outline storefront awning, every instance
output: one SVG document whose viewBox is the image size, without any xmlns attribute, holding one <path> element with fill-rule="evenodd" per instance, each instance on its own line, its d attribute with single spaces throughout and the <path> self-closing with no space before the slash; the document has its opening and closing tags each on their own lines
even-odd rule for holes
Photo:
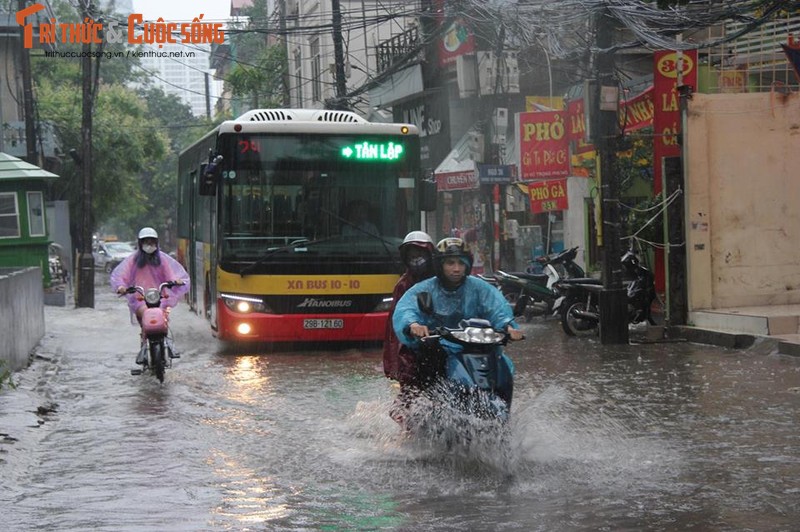
<svg viewBox="0 0 800 532">
<path fill-rule="evenodd" d="M 477 175 L 475 163 L 471 156 L 470 144 L 475 135 L 480 133 L 474 125 L 464 135 L 434 171 L 438 191 L 467 190 L 477 189 L 479 185 Z"/>
<path fill-rule="evenodd" d="M 482 184 L 494 184 L 498 180 L 489 178 L 482 183 L 476 162 L 472 158 L 471 145 L 474 141 L 474 137 L 481 134 L 476 126 L 472 126 L 434 171 L 438 191 L 465 190 L 477 189 Z M 500 159 L 502 163 L 495 165 L 485 165 L 499 168 L 509 166 L 518 167 L 518 147 L 515 141 L 516 137 L 510 127 L 505 139 L 505 148 Z M 518 175 L 517 168 L 509 170 L 512 176 L 511 181 L 516 180 Z"/>
</svg>

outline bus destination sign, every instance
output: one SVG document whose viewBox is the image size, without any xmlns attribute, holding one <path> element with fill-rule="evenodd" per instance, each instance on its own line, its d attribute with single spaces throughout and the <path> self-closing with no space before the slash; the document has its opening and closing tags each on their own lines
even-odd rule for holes
<svg viewBox="0 0 800 532">
<path fill-rule="evenodd" d="M 365 142 L 344 146 L 341 150 L 341 154 L 343 158 L 352 160 L 373 161 L 395 161 L 401 159 L 404 153 L 404 145 L 391 142 L 384 143 L 376 142 Z"/>
</svg>

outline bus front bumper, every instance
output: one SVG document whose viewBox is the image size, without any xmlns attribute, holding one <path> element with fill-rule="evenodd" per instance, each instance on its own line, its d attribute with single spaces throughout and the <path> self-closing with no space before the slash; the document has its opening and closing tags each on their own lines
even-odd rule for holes
<svg viewBox="0 0 800 532">
<path fill-rule="evenodd" d="M 383 341 L 388 312 L 360 314 L 276 314 L 252 313 L 243 314 L 233 312 L 220 301 L 217 307 L 217 336 L 220 340 L 231 341 L 266 342 L 351 342 Z"/>
</svg>

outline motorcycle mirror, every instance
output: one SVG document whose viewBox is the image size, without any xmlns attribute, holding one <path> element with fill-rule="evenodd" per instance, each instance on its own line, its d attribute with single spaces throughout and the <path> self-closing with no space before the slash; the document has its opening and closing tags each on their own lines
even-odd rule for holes
<svg viewBox="0 0 800 532">
<path fill-rule="evenodd" d="M 423 314 L 430 315 L 434 314 L 433 302 L 431 294 L 427 292 L 420 292 L 417 296 L 417 300 L 418 306 L 420 310 Z"/>
<path fill-rule="evenodd" d="M 513 308 L 513 315 L 516 317 L 523 315 L 529 302 L 530 297 L 526 295 L 521 295 L 517 300 Z"/>
<path fill-rule="evenodd" d="M 210 154 L 208 163 L 204 163 L 200 165 L 199 188 L 198 195 L 208 196 L 212 196 L 216 194 L 217 186 L 220 180 L 222 168 L 221 164 L 223 159 L 222 155 L 217 155 L 213 157 Z"/>
</svg>

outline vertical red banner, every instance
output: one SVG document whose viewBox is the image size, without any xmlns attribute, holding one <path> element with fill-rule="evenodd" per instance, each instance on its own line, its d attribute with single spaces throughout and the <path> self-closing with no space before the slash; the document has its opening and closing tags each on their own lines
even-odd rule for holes
<svg viewBox="0 0 800 532">
<path fill-rule="evenodd" d="M 568 148 L 569 144 L 565 125 L 566 113 L 562 111 L 554 112 L 525 112 L 517 114 L 519 129 L 520 162 L 521 178 L 525 180 L 542 179 L 569 176 L 570 164 L 568 154 Z"/>
<path fill-rule="evenodd" d="M 654 195 L 662 192 L 663 158 L 668 157 L 680 157 L 682 152 L 677 138 L 681 131 L 681 119 L 679 94 L 677 89 L 679 80 L 679 64 L 682 72 L 680 83 L 697 88 L 697 50 L 688 50 L 680 53 L 673 51 L 657 51 L 654 55 L 654 114 L 653 118 L 654 134 L 653 164 L 654 168 Z M 665 280 L 664 251 L 660 249 L 655 249 L 655 280 L 656 290 L 663 293 L 666 285 Z"/>
<path fill-rule="evenodd" d="M 662 188 L 661 178 L 662 158 L 681 155 L 681 149 L 678 141 L 681 119 L 680 113 L 679 96 L 677 89 L 678 79 L 678 64 L 682 64 L 682 84 L 697 88 L 697 50 L 688 50 L 680 53 L 673 51 L 661 51 L 654 52 L 654 108 L 653 123 L 655 136 L 654 141 L 654 193 L 658 194 Z"/>
</svg>

